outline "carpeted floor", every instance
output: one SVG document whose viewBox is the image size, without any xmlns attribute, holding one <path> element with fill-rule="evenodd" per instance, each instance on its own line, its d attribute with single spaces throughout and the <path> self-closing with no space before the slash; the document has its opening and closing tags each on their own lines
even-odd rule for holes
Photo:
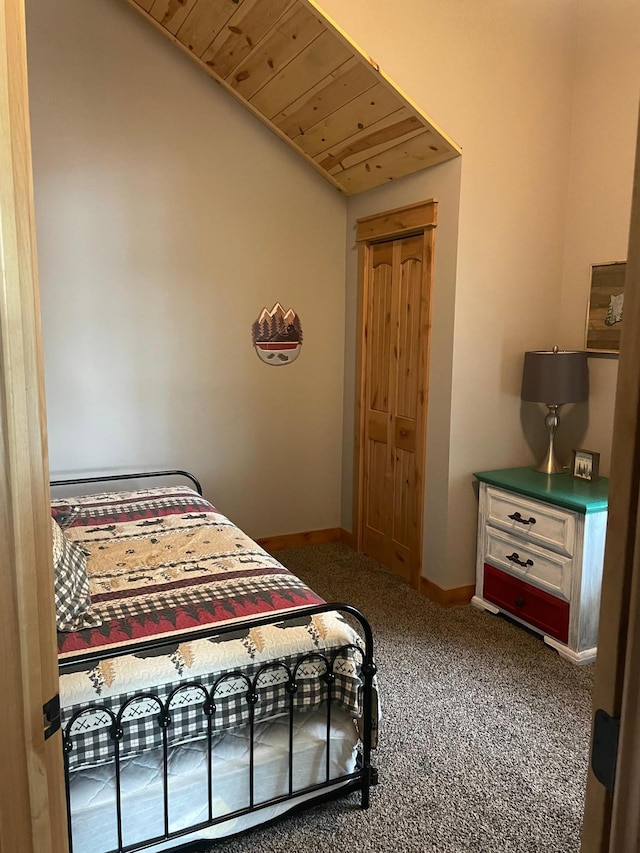
<svg viewBox="0 0 640 853">
<path fill-rule="evenodd" d="M 358 810 L 356 794 L 214 846 L 215 853 L 290 853 L 294 851 L 366 851 L 372 853 L 507 853 L 578 853 L 588 752 L 592 666 L 578 667 L 562 659 L 535 636 L 505 620 L 467 606 L 445 610 L 435 606 L 371 560 L 336 544 L 279 552 L 277 557 L 327 600 L 353 603 L 370 619 L 374 632 L 384 718 L 380 730 L 380 747 L 373 756 L 381 778 L 368 811 Z"/>
</svg>

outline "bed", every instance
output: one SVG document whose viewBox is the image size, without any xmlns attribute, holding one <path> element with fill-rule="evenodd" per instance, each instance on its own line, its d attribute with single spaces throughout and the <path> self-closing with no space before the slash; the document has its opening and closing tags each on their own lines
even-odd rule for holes
<svg viewBox="0 0 640 853">
<path fill-rule="evenodd" d="M 213 839 L 235 834 L 326 798 L 358 790 L 365 809 L 378 775 L 371 764 L 371 750 L 376 747 L 378 710 L 372 632 L 365 618 L 350 604 L 328 604 L 204 499 L 198 481 L 185 471 L 54 481 L 54 487 L 130 479 L 137 480 L 133 490 L 56 498 L 52 501 L 60 679 L 60 700 L 71 853 L 177 849 L 176 843 L 206 850 Z M 141 478 L 178 475 L 186 476 L 193 484 L 139 489 Z M 71 581 L 58 567 L 63 550 L 73 567 Z"/>
</svg>

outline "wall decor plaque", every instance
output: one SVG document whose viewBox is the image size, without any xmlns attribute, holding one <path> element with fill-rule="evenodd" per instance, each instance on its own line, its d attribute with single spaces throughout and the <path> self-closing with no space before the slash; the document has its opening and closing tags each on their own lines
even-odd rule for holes
<svg viewBox="0 0 640 853">
<path fill-rule="evenodd" d="M 585 349 L 595 352 L 618 353 L 620 348 L 620 336 L 623 319 L 624 297 L 624 286 L 626 270 L 626 262 L 615 262 L 603 264 L 592 265 L 590 291 L 585 338 Z"/>
<path fill-rule="evenodd" d="M 285 310 L 281 303 L 277 302 L 270 311 L 265 307 L 252 327 L 252 340 L 258 357 L 266 364 L 273 366 L 283 366 L 291 363 L 296 360 L 300 353 L 303 339 L 302 329 L 299 317 L 292 308 Z"/>
</svg>

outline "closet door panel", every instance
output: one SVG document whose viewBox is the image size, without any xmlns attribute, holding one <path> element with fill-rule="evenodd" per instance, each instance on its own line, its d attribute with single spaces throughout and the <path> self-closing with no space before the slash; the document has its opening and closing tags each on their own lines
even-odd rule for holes
<svg viewBox="0 0 640 853">
<path fill-rule="evenodd" d="M 398 368 L 397 397 L 395 409 L 395 415 L 415 420 L 418 408 L 419 377 L 420 327 L 420 312 L 422 292 L 422 262 L 423 236 L 408 238 L 402 241 L 400 247 L 399 306 L 398 323 L 399 327 L 398 344 Z"/>
<path fill-rule="evenodd" d="M 366 383 L 365 462 L 363 547 L 366 552 L 383 563 L 388 562 L 390 538 L 388 534 L 391 514 L 391 465 L 389 456 L 390 414 L 390 367 L 392 343 L 393 273 L 393 248 L 391 244 L 381 244 L 372 248 L 371 255 L 370 297 L 367 314 L 367 326 L 369 342 L 369 357 L 366 368 Z"/>
<path fill-rule="evenodd" d="M 388 537 L 385 533 L 389 524 L 389 508 L 387 478 L 388 467 L 386 443 L 370 440 L 367 445 L 367 462 L 366 467 L 367 475 L 365 485 L 365 509 L 364 546 L 365 552 L 382 563 L 386 563 L 389 555 L 389 544 Z"/>
<path fill-rule="evenodd" d="M 386 487 L 387 468 L 386 445 L 374 440 L 369 440 L 367 447 L 367 473 L 368 477 L 366 493 L 366 525 L 370 530 L 382 533 L 385 527 L 387 514 L 385 497 Z"/>
<path fill-rule="evenodd" d="M 410 581 L 412 565 L 412 544 L 414 537 L 412 520 L 414 516 L 415 491 L 415 474 L 414 453 L 398 450 L 395 456 L 395 460 L 393 484 L 393 504 L 394 508 L 392 534 L 392 569 L 406 579 Z"/>
<path fill-rule="evenodd" d="M 416 424 L 414 419 L 400 417 L 394 418 L 394 427 L 395 445 L 396 449 L 404 450 L 415 454 L 416 446 Z"/>
<path fill-rule="evenodd" d="M 374 247 L 372 254 L 372 269 L 370 298 L 368 315 L 369 345 L 369 358 L 367 366 L 367 398 L 369 410 L 387 413 L 389 409 L 389 367 L 391 347 L 392 276 L 392 247 L 389 243 Z"/>
</svg>

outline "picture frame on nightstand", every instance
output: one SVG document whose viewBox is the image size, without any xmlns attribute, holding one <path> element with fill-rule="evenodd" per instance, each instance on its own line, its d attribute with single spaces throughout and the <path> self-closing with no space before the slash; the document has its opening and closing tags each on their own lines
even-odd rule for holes
<svg viewBox="0 0 640 853">
<path fill-rule="evenodd" d="M 596 452 L 583 449 L 572 449 L 572 455 L 571 468 L 570 472 L 572 477 L 578 479 L 592 482 L 598 479 L 600 454 Z"/>
</svg>

